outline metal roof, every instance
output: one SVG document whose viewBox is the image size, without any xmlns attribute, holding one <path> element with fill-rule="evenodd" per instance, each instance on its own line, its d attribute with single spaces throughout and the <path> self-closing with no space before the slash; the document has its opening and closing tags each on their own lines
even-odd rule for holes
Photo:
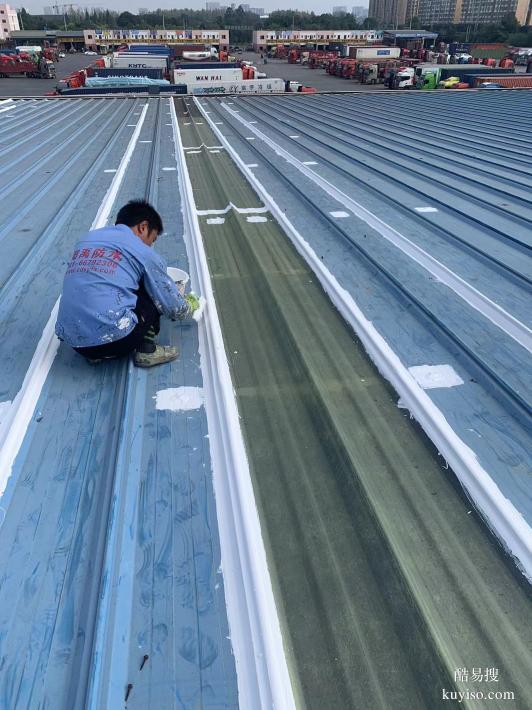
<svg viewBox="0 0 532 710">
<path fill-rule="evenodd" d="M 384 37 L 394 37 L 404 39 L 434 39 L 438 37 L 438 33 L 421 30 L 384 30 Z"/>
<path fill-rule="evenodd" d="M 255 178 L 281 206 L 289 219 L 407 367 L 449 365 L 462 382 L 458 387 L 426 383 L 426 393 L 466 447 L 476 458 L 528 526 L 532 525 L 531 360 L 532 341 L 530 299 L 532 223 L 531 176 L 532 133 L 527 116 L 532 106 L 531 91 L 487 94 L 481 92 L 360 95 L 239 98 L 237 107 L 234 99 L 200 99 L 198 104 L 210 110 L 209 118 L 246 164 L 252 164 Z"/>
<path fill-rule="evenodd" d="M 79 235 L 90 228 L 103 204 L 112 223 L 117 210 L 127 199 L 146 195 L 159 205 L 167 232 L 156 244 L 168 263 L 188 270 L 173 145 L 173 131 L 166 101 L 138 99 L 17 101 L 15 107 L 0 115 L 2 214 L 0 284 L 0 319 L 5 328 L 2 340 L 0 466 L 2 496 L 0 560 L 0 654 L 3 671 L 0 678 L 0 706 L 7 708 L 122 708 L 129 683 L 128 708 L 237 707 L 237 684 L 227 619 L 205 408 L 174 412 L 156 408 L 157 393 L 191 386 L 201 392 L 202 382 L 196 325 L 165 326 L 161 338 L 180 347 L 182 357 L 170 366 L 146 372 L 127 367 L 127 362 L 110 362 L 101 368 L 91 367 L 73 351 L 53 339 L 54 306 L 59 295 L 66 262 Z"/>
<path fill-rule="evenodd" d="M 426 680 L 450 682 L 455 663 L 500 667 L 525 708 L 530 692 L 530 591 L 472 513 L 474 507 L 530 577 L 532 508 L 530 358 L 531 92 L 512 91 L 175 99 L 162 98 L 46 99 L 0 103 L 2 223 L 0 227 L 0 318 L 8 334 L 0 340 L 0 667 L 0 704 L 10 708 L 204 708 L 265 707 L 292 707 L 293 697 L 316 709 L 375 696 L 382 707 L 425 707 L 439 693 Z M 212 297 L 203 324 L 163 325 L 161 340 L 180 346 L 181 358 L 167 367 L 140 372 L 124 361 L 93 368 L 53 337 L 54 314 L 66 264 L 77 237 L 101 219 L 111 221 L 126 199 L 147 195 L 161 211 L 167 234 L 156 243 L 168 263 L 190 271 L 193 282 Z M 206 405 L 180 412 L 157 408 L 157 394 L 192 386 Z M 410 420 L 410 411 L 438 450 Z M 212 382 L 226 377 L 218 393 Z"/>
</svg>

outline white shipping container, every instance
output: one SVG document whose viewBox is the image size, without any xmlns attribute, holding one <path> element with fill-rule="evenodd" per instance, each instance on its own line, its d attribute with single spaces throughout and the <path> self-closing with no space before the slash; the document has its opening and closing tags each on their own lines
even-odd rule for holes
<svg viewBox="0 0 532 710">
<path fill-rule="evenodd" d="M 174 70 L 174 84 L 187 84 L 191 83 L 198 84 L 207 84 L 242 80 L 242 70 L 239 68 L 227 68 L 203 69 L 199 68 L 189 69 L 184 69 L 180 68 Z"/>
<path fill-rule="evenodd" d="M 200 95 L 248 94 L 255 93 L 277 93 L 285 91 L 285 83 L 283 79 L 275 78 L 257 80 L 253 79 L 230 82 L 218 82 L 210 84 L 201 83 L 197 84 L 191 83 L 187 84 L 187 90 L 189 94 Z"/>
<path fill-rule="evenodd" d="M 132 68 L 136 69 L 153 68 L 167 69 L 167 60 L 166 56 L 148 55 L 134 55 L 125 53 L 123 54 L 114 54 L 112 66 L 116 68 Z"/>
<path fill-rule="evenodd" d="M 356 58 L 362 60 L 375 59 L 388 58 L 392 59 L 400 57 L 400 47 L 380 47 L 370 48 L 364 47 L 366 48 L 356 48 Z"/>
</svg>

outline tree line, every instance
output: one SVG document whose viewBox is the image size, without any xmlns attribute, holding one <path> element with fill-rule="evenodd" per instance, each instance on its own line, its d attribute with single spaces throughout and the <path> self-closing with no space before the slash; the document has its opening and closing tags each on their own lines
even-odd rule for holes
<svg viewBox="0 0 532 710">
<path fill-rule="evenodd" d="M 359 22 L 352 14 L 334 15 L 330 13 L 319 14 L 292 10 L 278 10 L 270 13 L 268 18 L 261 18 L 256 14 L 245 12 L 242 7 L 233 8 L 229 7 L 223 11 L 214 11 L 187 9 L 156 10 L 140 14 L 91 8 L 53 17 L 30 14 L 23 8 L 19 14 L 24 29 L 66 29 L 72 30 L 93 29 L 161 29 L 165 28 L 214 29 L 230 29 L 233 42 L 250 42 L 252 30 L 271 30 L 294 29 L 298 30 L 357 29 L 378 29 L 378 22 L 371 17 Z M 418 19 L 414 18 L 405 28 L 428 29 L 437 32 L 441 41 L 476 42 L 502 42 L 517 46 L 532 46 L 532 28 L 520 26 L 511 13 L 498 25 L 441 25 L 421 26 Z"/>
</svg>

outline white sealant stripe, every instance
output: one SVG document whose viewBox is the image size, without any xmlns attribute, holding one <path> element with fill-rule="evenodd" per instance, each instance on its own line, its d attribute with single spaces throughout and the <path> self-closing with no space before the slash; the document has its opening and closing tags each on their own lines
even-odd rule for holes
<svg viewBox="0 0 532 710">
<path fill-rule="evenodd" d="M 226 104 L 222 104 L 225 110 L 248 129 L 253 132 L 279 155 L 285 159 L 332 197 L 417 263 L 466 302 L 470 306 L 495 325 L 526 349 L 532 352 L 532 330 L 466 281 L 417 245 L 364 207 L 296 158 L 277 143 L 229 109 Z M 224 136 L 220 134 L 223 143 Z"/>
<path fill-rule="evenodd" d="M 22 444 L 43 387 L 59 347 L 59 342 L 54 332 L 59 304 L 59 297 L 54 306 L 32 359 L 20 390 L 13 401 L 9 413 L 2 423 L 0 434 L 0 496 L 4 494 L 14 462 Z M 101 204 L 91 229 L 105 226 L 138 138 L 148 106 L 146 103 L 136 130 L 131 137 L 128 146 L 117 171 Z"/>
<path fill-rule="evenodd" d="M 288 235 L 301 255 L 317 275 L 333 303 L 358 336 L 383 377 L 391 383 L 409 410 L 444 457 L 468 492 L 490 527 L 514 557 L 528 580 L 532 582 L 532 528 L 515 507 L 504 495 L 488 473 L 479 462 L 474 451 L 463 442 L 445 418 L 442 412 L 420 386 L 404 364 L 371 322 L 365 316 L 349 292 L 342 287 L 271 196 L 235 150 L 214 125 L 210 126 L 225 144 L 227 150 Z M 201 112 L 201 103 L 196 101 Z"/>
<path fill-rule="evenodd" d="M 11 110 L 17 107 L 17 104 L 13 103 L 12 105 L 7 106 L 0 109 L 0 113 L 6 112 Z"/>
<path fill-rule="evenodd" d="M 267 562 L 235 397 L 193 195 L 175 109 L 172 102 L 177 160 L 184 197 L 182 205 L 186 226 L 185 233 L 193 286 L 205 296 L 207 303 L 204 316 L 198 327 L 213 471 L 227 608 L 231 639 L 236 663 L 240 706 L 257 710 L 295 710 L 295 704 Z"/>
<path fill-rule="evenodd" d="M 197 210 L 196 213 L 199 216 L 214 215 L 218 215 L 227 214 L 231 210 L 233 210 L 240 214 L 248 214 L 263 213 L 268 211 L 268 208 L 264 206 L 259 207 L 241 208 L 237 207 L 231 201 L 226 207 L 222 209 L 202 210 Z"/>
</svg>

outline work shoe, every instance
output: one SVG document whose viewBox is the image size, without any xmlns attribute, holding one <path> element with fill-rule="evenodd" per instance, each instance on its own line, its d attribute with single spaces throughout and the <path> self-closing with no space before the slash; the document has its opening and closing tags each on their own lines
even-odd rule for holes
<svg viewBox="0 0 532 710">
<path fill-rule="evenodd" d="M 134 364 L 139 367 L 144 367 L 146 368 L 151 367 L 175 360 L 178 356 L 179 352 L 177 347 L 157 345 L 155 351 L 147 353 L 136 351 L 134 358 Z"/>
</svg>

